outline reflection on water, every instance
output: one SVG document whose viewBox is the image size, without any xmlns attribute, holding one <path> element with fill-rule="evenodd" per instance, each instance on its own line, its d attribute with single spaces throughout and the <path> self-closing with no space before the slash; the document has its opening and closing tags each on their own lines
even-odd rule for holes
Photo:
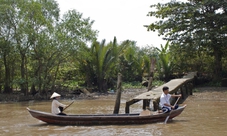
<svg viewBox="0 0 227 136">
<path fill-rule="evenodd" d="M 6 104 L 4 103 L 0 104 L 0 131 L 0 135 L 16 135 L 20 136 L 25 135 L 46 135 L 55 136 L 59 135 L 62 136 L 66 135 L 91 136 L 97 136 L 101 135 L 108 136 L 116 136 L 120 135 L 129 136 L 135 136 L 139 135 L 144 136 L 163 136 L 167 135 L 178 136 L 200 136 L 227 135 L 226 124 L 227 126 L 227 111 L 226 107 L 227 103 L 227 93 L 220 92 L 210 95 L 205 96 L 201 93 L 198 93 L 193 96 L 191 96 L 183 103 L 188 105 L 185 110 L 181 115 L 177 117 L 172 121 L 166 124 L 160 123 L 149 124 L 141 125 L 123 125 L 93 126 L 60 126 L 50 125 L 42 122 L 30 116 L 26 109 L 27 106 L 32 109 L 50 112 L 51 101 L 44 101 L 40 102 L 34 101 L 15 103 L 10 103 Z M 85 100 L 75 100 L 74 104 L 69 107 L 65 112 L 68 114 L 109 114 L 113 112 L 115 99 L 110 97 L 105 99 Z M 130 109 L 132 113 L 139 112 L 141 111 L 142 103 L 134 104 Z M 125 104 L 126 100 L 122 100 L 120 112 L 124 113 Z M 62 100 L 61 103 L 68 104 L 72 101 Z M 218 97 L 214 97 L 215 94 Z"/>
</svg>

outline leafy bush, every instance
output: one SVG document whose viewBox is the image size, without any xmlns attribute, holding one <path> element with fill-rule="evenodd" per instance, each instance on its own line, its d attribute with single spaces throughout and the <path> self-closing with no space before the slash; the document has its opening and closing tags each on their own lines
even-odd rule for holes
<svg viewBox="0 0 227 136">
<path fill-rule="evenodd" d="M 142 86 L 141 82 L 135 81 L 133 82 L 123 82 L 122 86 L 124 86 L 122 87 L 126 89 L 129 88 L 144 88 L 146 87 Z M 154 80 L 152 83 L 152 86 L 160 86 L 164 84 L 166 82 L 158 80 Z"/>
<path fill-rule="evenodd" d="M 155 80 L 152 82 L 152 86 L 160 86 L 164 84 L 165 84 L 165 82 L 160 80 Z"/>
<path fill-rule="evenodd" d="M 208 83 L 203 84 L 205 85 L 203 86 L 216 87 L 221 87 L 221 82 L 218 82 L 212 81 Z"/>
<path fill-rule="evenodd" d="M 133 88 L 144 88 L 144 86 L 142 86 L 141 82 L 135 81 L 133 82 L 124 82 L 123 81 L 122 86 L 124 89 Z"/>
</svg>

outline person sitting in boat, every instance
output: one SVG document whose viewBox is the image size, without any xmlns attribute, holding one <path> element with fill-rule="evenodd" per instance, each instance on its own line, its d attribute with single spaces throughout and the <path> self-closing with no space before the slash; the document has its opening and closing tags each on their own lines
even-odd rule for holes
<svg viewBox="0 0 227 136">
<path fill-rule="evenodd" d="M 166 113 L 171 111 L 171 109 L 177 109 L 178 107 L 178 106 L 177 104 L 174 108 L 174 106 L 170 104 L 170 98 L 173 97 L 181 97 L 181 94 L 177 95 L 173 95 L 169 94 L 169 88 L 166 86 L 164 86 L 162 90 L 163 90 L 163 92 L 160 98 L 160 102 L 161 112 L 162 112 Z"/>
<path fill-rule="evenodd" d="M 64 108 L 65 108 L 69 105 L 65 105 L 59 102 L 58 99 L 59 99 L 61 95 L 55 92 L 54 92 L 50 98 L 51 99 L 53 99 L 51 109 L 52 114 L 61 115 L 65 115 L 67 114 L 63 113 Z"/>
</svg>

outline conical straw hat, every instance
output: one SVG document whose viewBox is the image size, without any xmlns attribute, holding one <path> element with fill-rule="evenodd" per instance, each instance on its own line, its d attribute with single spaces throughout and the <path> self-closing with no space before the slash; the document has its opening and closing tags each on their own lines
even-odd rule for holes
<svg viewBox="0 0 227 136">
<path fill-rule="evenodd" d="M 60 97 L 61 95 L 55 92 L 54 92 L 50 98 L 51 99 L 56 97 Z"/>
</svg>

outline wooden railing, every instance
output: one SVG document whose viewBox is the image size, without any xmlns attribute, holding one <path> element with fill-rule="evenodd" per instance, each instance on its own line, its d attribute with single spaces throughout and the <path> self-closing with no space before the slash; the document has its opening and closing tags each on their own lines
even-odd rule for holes
<svg viewBox="0 0 227 136">
<path fill-rule="evenodd" d="M 143 100 L 143 109 L 145 109 L 150 105 L 150 101 L 153 101 L 153 110 L 155 111 L 159 109 L 159 105 L 160 97 L 163 91 L 162 92 L 162 88 L 165 86 L 168 86 L 169 88 L 169 93 L 172 94 L 182 94 L 181 101 L 185 100 L 190 94 L 191 96 L 193 92 L 192 91 L 194 84 L 194 79 L 197 73 L 195 72 L 191 72 L 182 78 L 170 80 L 170 81 L 160 86 L 142 94 L 141 94 L 126 102 L 125 113 L 129 113 L 130 109 L 129 111 L 130 105 L 131 105 L 142 100 Z M 171 100 L 171 103 L 174 103 L 175 101 L 176 100 Z"/>
</svg>

